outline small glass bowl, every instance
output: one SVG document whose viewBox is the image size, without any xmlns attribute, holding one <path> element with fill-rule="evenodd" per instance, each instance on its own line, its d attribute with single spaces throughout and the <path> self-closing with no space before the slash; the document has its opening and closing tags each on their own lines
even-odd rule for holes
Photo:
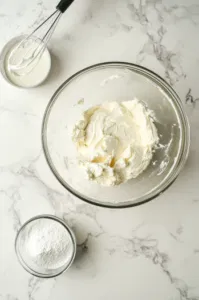
<svg viewBox="0 0 199 300">
<path fill-rule="evenodd" d="M 25 223 L 24 223 L 17 234 L 15 241 L 15 249 L 17 257 L 19 261 L 23 268 L 31 274 L 37 277 L 44 278 L 50 278 L 55 277 L 61 274 L 67 270 L 70 267 L 74 260 L 76 253 L 76 239 L 74 234 L 70 228 L 66 225 L 66 223 L 59 218 L 52 215 L 41 215 L 34 217 L 29 220 Z M 45 219 L 52 220 L 52 222 L 57 222 L 63 226 L 66 230 L 68 234 L 68 236 L 71 240 L 70 247 L 71 247 L 70 251 L 70 255 L 66 260 L 63 266 L 59 266 L 58 268 L 54 269 L 40 268 L 42 267 L 35 267 L 34 263 L 32 262 L 31 264 L 31 260 L 30 256 L 28 257 L 26 250 L 25 252 L 25 247 L 23 247 L 23 238 L 26 233 L 32 224 L 37 221 L 42 219 Z"/>
<path fill-rule="evenodd" d="M 48 69 L 47 67 L 46 72 L 43 77 L 39 80 L 37 79 L 36 83 L 24 86 L 16 83 L 9 78 L 6 66 L 6 61 L 7 57 L 13 46 L 23 40 L 26 36 L 27 35 L 21 35 L 11 39 L 3 48 L 0 53 L 0 71 L 5 80 L 12 85 L 19 88 L 23 88 L 27 89 L 36 87 L 42 84 L 47 78 L 50 72 L 51 68 L 51 56 L 49 51 L 47 47 L 45 47 L 46 56 L 48 64 Z"/>
</svg>

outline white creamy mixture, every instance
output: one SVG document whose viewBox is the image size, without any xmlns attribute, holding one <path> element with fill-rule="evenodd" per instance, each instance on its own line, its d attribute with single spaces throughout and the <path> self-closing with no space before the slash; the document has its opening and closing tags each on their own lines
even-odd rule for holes
<svg viewBox="0 0 199 300">
<path fill-rule="evenodd" d="M 13 45 L 9 51 L 8 52 L 5 59 L 4 66 L 6 75 L 11 82 L 16 85 L 21 87 L 25 87 L 27 88 L 36 86 L 43 82 L 49 73 L 51 66 L 51 59 L 49 51 L 45 49 L 41 57 L 37 57 L 39 58 L 34 60 L 34 68 L 31 68 L 31 72 L 30 69 L 31 66 L 26 65 L 28 66 L 24 68 L 23 67 L 22 72 L 19 68 L 16 72 L 9 67 L 9 62 L 11 54 L 14 53 L 14 61 L 18 64 L 19 63 L 23 60 L 24 55 L 27 55 L 27 51 L 32 52 L 36 49 L 38 43 L 34 41 L 31 45 L 30 49 L 26 47 L 17 49 L 16 52 L 14 52 L 16 47 L 18 43 Z"/>
<path fill-rule="evenodd" d="M 118 103 L 117 102 L 105 103 L 99 106 L 95 106 L 84 112 L 82 119 L 76 125 L 73 132 L 73 140 L 76 145 L 79 156 L 79 162 L 86 170 L 89 179 L 106 186 L 111 186 L 120 184 L 132 178 L 135 178 L 145 170 L 151 161 L 153 154 L 153 150 L 158 142 L 158 134 L 149 110 L 138 100 L 134 100 Z"/>
</svg>

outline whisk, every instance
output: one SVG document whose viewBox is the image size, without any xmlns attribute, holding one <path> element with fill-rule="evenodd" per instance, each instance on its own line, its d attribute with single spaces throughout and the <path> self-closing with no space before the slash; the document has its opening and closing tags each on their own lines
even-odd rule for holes
<svg viewBox="0 0 199 300">
<path fill-rule="evenodd" d="M 61 16 L 72 3 L 75 0 L 61 0 L 56 7 L 56 10 L 36 28 L 32 33 L 25 37 L 22 41 L 17 44 L 11 52 L 8 58 L 8 64 L 9 70 L 17 75 L 21 76 L 31 72 L 38 62 L 46 48 L 46 46 L 50 39 L 58 23 Z M 44 33 L 42 29 L 43 28 L 48 25 L 48 28 Z M 23 51 L 20 59 L 19 57 L 20 51 Z"/>
</svg>

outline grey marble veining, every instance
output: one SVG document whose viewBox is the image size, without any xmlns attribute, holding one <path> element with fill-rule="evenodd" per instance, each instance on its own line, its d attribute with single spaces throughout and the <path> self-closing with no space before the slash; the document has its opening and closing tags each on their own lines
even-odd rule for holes
<svg viewBox="0 0 199 300">
<path fill-rule="evenodd" d="M 199 239 L 196 234 L 199 223 L 199 141 L 198 137 L 199 127 L 199 90 L 198 79 L 199 57 L 199 0 L 105 0 L 75 0 L 75 2 L 63 16 L 50 44 L 53 57 L 53 69 L 49 78 L 43 86 L 30 90 L 23 90 L 12 87 L 0 77 L 0 234 L 1 239 L 0 256 L 0 300 L 74 300 L 81 299 L 106 300 L 110 299 L 165 300 L 199 300 Z M 116 211 L 94 207 L 75 198 L 63 189 L 50 172 L 41 149 L 40 133 L 42 118 L 45 108 L 53 92 L 67 77 L 84 67 L 95 63 L 114 60 L 138 63 L 155 71 L 171 84 L 180 96 L 187 112 L 191 127 L 191 142 L 190 155 L 184 170 L 177 180 L 166 192 L 150 203 L 134 208 Z M 36 278 L 26 273 L 17 261 L 14 250 L 14 241 L 17 230 L 29 218 L 42 213 L 54 214 L 62 218 L 73 228 L 77 238 L 78 248 L 77 257 L 71 269 L 58 278 L 46 280 Z M 0 26 L 1 30 L 0 43 L 1 48 L 12 37 L 27 30 L 31 30 L 53 11 L 57 1 L 40 0 L 29 3 L 24 0 L 15 1 L 9 0 L 0 3 Z"/>
</svg>

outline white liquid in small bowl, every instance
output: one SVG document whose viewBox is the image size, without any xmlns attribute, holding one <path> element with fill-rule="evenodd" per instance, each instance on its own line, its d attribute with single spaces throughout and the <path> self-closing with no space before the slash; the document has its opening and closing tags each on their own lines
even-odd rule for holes
<svg viewBox="0 0 199 300">
<path fill-rule="evenodd" d="M 2 72 L 4 76 L 7 80 L 8 81 L 14 85 L 20 87 L 28 88 L 35 87 L 41 84 L 47 77 L 50 71 L 51 67 L 51 57 L 48 49 L 46 47 L 42 55 L 37 60 L 35 64 L 34 68 L 32 68 L 30 72 L 24 68 L 22 73 L 15 72 L 10 68 L 9 63 L 10 56 L 11 52 L 15 49 L 17 45 L 24 37 L 25 36 L 21 36 L 10 41 L 4 48 L 1 55 L 1 66 Z M 15 59 L 21 60 L 25 54 L 27 50 L 25 49 L 20 49 L 20 51 L 17 50 L 15 54 Z M 29 68 L 28 66 L 27 69 Z"/>
</svg>

